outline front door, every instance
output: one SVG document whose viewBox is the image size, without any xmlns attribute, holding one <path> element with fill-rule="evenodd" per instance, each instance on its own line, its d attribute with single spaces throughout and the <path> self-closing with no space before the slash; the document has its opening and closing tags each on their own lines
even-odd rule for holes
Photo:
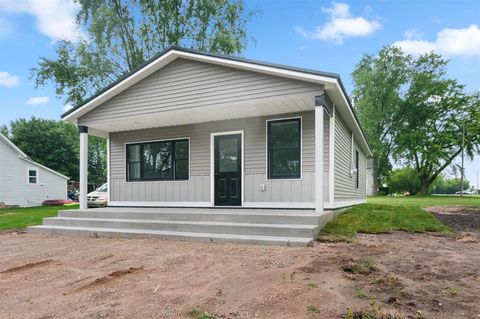
<svg viewBox="0 0 480 319">
<path fill-rule="evenodd" d="M 224 135 L 214 136 L 214 194 L 215 206 L 241 206 L 241 187 L 242 147 L 241 134 L 234 134 L 232 135 Z"/>
</svg>

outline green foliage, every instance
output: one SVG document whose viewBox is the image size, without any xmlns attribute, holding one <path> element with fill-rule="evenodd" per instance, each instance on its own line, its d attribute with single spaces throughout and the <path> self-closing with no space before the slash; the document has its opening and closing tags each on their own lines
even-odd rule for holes
<svg viewBox="0 0 480 319">
<path fill-rule="evenodd" d="M 456 192 L 461 190 L 461 179 L 459 178 L 444 178 L 443 176 L 439 176 L 435 182 L 434 183 L 433 189 L 433 193 L 438 194 L 455 194 Z M 469 182 L 465 179 L 463 183 L 464 185 L 464 190 L 469 190 L 470 186 Z"/>
<path fill-rule="evenodd" d="M 41 57 L 37 67 L 31 70 L 37 86 L 42 86 L 49 82 L 54 82 L 57 95 L 64 97 L 68 103 L 79 103 L 87 96 L 101 89 L 163 50 L 170 46 L 179 46 L 226 54 L 237 54 L 243 52 L 248 42 L 246 26 L 256 12 L 246 10 L 243 0 L 222 0 L 202 1 L 188 0 L 184 1 L 170 0 L 157 1 L 153 0 L 77 0 L 80 6 L 80 10 L 77 16 L 77 22 L 85 33 L 84 37 L 77 43 L 61 40 L 56 47 L 56 58 Z"/>
<path fill-rule="evenodd" d="M 307 307 L 307 311 L 311 313 L 319 313 L 319 309 L 314 305 L 308 305 Z"/>
<path fill-rule="evenodd" d="M 406 167 L 404 168 L 396 169 L 388 176 L 387 180 L 387 184 L 391 193 L 396 194 L 401 194 L 407 192 L 414 195 L 420 186 L 420 181 L 418 175 L 416 171 L 410 167 Z"/>
<path fill-rule="evenodd" d="M 15 120 L 10 123 L 10 130 L 5 130 L 6 136 L 18 147 L 33 160 L 54 170 L 69 177 L 74 181 L 78 181 L 79 171 L 79 137 L 77 129 L 75 125 L 61 121 L 42 119 L 33 117 L 30 119 L 19 119 Z M 89 136 L 89 183 L 93 183 L 95 188 L 106 182 L 106 143 L 105 139 Z"/>
<path fill-rule="evenodd" d="M 402 117 L 402 103 L 401 88 L 408 82 L 408 58 L 396 47 L 385 47 L 376 55 L 364 55 L 355 68 L 352 74 L 354 84 L 353 97 L 356 110 L 372 150 L 374 162 L 374 182 L 379 184 L 387 175 L 391 168 L 389 157 L 392 153 L 397 126 Z"/>
<path fill-rule="evenodd" d="M 391 206 L 371 204 L 364 204 L 356 206 L 341 214 L 334 220 L 328 223 L 319 235 L 319 239 L 330 241 L 336 238 L 348 240 L 352 238 L 358 233 L 388 233 L 394 230 L 400 230 L 412 232 L 449 232 L 449 228 L 444 225 L 431 214 L 417 207 L 401 206 Z M 387 199 L 390 197 L 379 197 Z"/>
<path fill-rule="evenodd" d="M 357 287 L 355 290 L 355 295 L 357 298 L 364 299 L 369 297 L 367 292 L 366 291 L 363 287 Z"/>
<path fill-rule="evenodd" d="M 59 210 L 78 209 L 78 205 L 73 206 L 43 206 L 39 207 L 17 208 L 6 208 L 0 209 L 0 229 L 21 229 L 34 225 L 42 224 L 43 218 L 50 217 L 56 217 Z"/>
<path fill-rule="evenodd" d="M 438 55 L 433 53 L 425 54 L 418 57 L 403 53 L 398 47 L 385 47 L 376 55 L 365 55 L 354 69 L 353 76 L 355 87 L 353 93 L 356 109 L 373 151 L 374 159 L 380 161 L 374 167 L 374 178 L 378 165 L 378 181 L 387 175 L 391 159 L 400 160 L 414 168 L 418 175 L 421 193 L 428 193 L 428 188 L 461 152 L 462 130 L 465 125 L 465 149 L 468 156 L 480 151 L 480 92 L 470 95 L 464 92 L 464 86 L 446 76 L 447 62 Z"/>
</svg>

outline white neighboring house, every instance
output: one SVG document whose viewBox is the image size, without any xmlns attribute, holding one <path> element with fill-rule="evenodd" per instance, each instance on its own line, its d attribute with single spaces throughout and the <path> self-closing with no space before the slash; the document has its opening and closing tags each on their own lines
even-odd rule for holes
<svg viewBox="0 0 480 319">
<path fill-rule="evenodd" d="M 0 201 L 7 205 L 30 206 L 36 206 L 41 205 L 43 201 L 51 199 L 66 199 L 67 189 L 67 181 L 69 178 L 51 169 L 33 161 L 21 150 L 16 146 L 4 135 L 0 134 Z"/>
</svg>

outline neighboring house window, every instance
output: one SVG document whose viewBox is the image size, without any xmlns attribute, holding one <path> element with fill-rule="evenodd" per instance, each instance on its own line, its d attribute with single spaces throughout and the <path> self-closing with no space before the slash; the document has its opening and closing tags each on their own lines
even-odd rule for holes
<svg viewBox="0 0 480 319">
<path fill-rule="evenodd" d="M 189 174 L 189 139 L 180 139 L 178 140 L 173 140 L 153 142 L 133 144 L 128 144 L 126 149 L 127 155 L 126 159 L 127 181 L 144 181 L 167 180 L 188 180 Z"/>
<path fill-rule="evenodd" d="M 37 184 L 38 182 L 38 174 L 37 170 L 33 169 L 29 169 L 28 172 L 28 183 L 31 184 Z"/>
<path fill-rule="evenodd" d="M 294 119 L 290 119 L 270 121 L 267 122 L 267 144 L 268 179 L 285 179 L 300 178 L 301 174 L 301 118 L 296 118 Z"/>
<path fill-rule="evenodd" d="M 355 162 L 356 178 L 356 188 L 359 188 L 359 154 L 358 150 L 355 150 Z"/>
</svg>

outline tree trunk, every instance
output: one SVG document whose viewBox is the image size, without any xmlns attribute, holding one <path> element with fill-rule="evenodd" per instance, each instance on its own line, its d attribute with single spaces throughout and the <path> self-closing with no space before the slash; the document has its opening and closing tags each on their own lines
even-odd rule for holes
<svg viewBox="0 0 480 319">
<path fill-rule="evenodd" d="M 428 194 L 428 189 L 430 185 L 429 178 L 427 177 L 420 177 L 421 183 L 420 190 L 419 194 L 425 195 Z"/>
<path fill-rule="evenodd" d="M 378 191 L 379 177 L 379 159 L 376 155 L 372 160 L 373 161 L 372 166 L 373 164 L 372 171 L 373 179 L 373 183 L 372 187 L 373 195 L 376 195 Z"/>
</svg>

